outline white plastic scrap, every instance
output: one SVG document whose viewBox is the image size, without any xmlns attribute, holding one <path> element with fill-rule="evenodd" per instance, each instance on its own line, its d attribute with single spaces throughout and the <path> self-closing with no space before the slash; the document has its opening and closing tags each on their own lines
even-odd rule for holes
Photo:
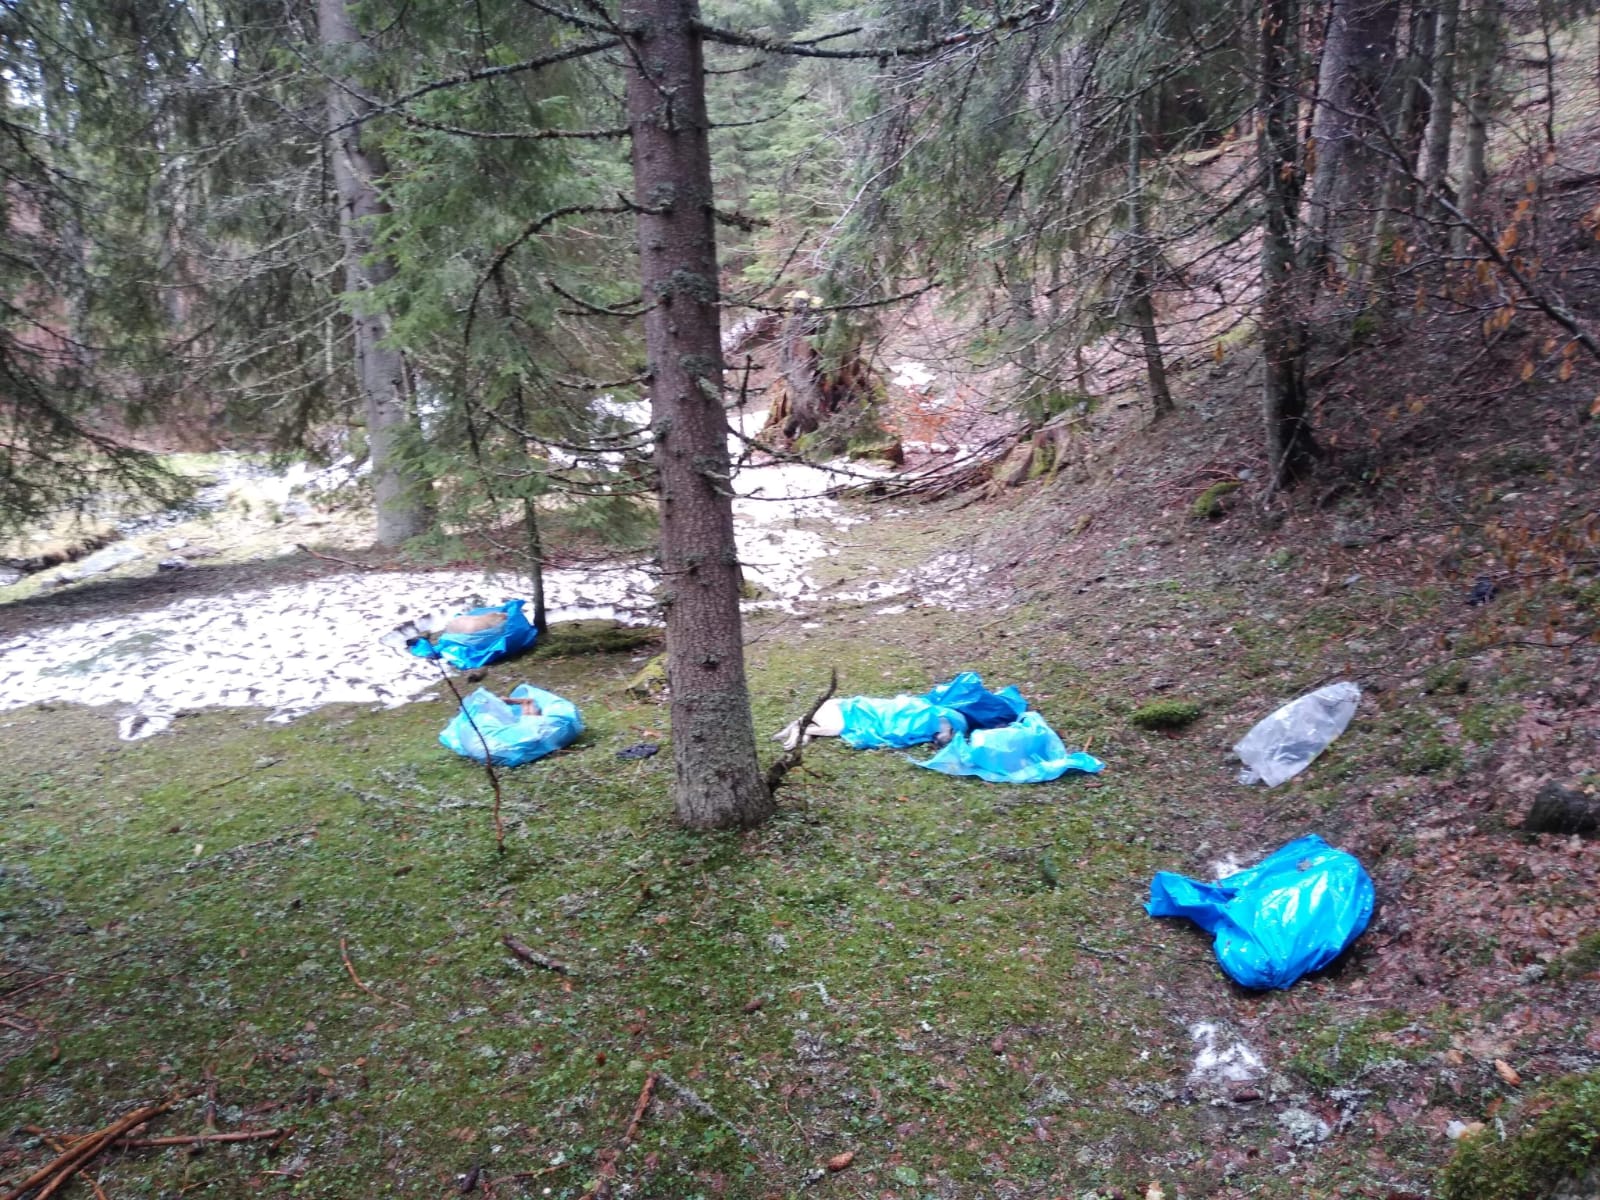
<svg viewBox="0 0 1600 1200">
<path fill-rule="evenodd" d="M 1346 729 L 1354 715 L 1361 696 L 1360 688 L 1352 682 L 1340 682 L 1325 686 L 1285 704 L 1257 724 L 1232 749 L 1247 766 L 1239 775 L 1241 783 L 1265 782 L 1268 787 L 1275 787 L 1300 773 Z"/>
</svg>

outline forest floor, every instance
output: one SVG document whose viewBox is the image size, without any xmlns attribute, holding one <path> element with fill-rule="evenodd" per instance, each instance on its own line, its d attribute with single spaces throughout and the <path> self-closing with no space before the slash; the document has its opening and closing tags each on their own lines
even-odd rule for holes
<svg viewBox="0 0 1600 1200">
<path fill-rule="evenodd" d="M 526 678 L 577 701 L 589 730 L 572 749 L 506 776 L 507 853 L 496 855 L 484 774 L 437 745 L 454 701 L 327 706 L 284 726 L 244 707 L 193 712 L 156 738 L 122 743 L 97 709 L 50 702 L 0 717 L 0 1177 L 13 1184 L 55 1155 L 48 1138 L 100 1129 L 136 1104 L 176 1098 L 151 1135 L 281 1130 L 265 1140 L 113 1151 L 87 1168 L 106 1195 L 632 1197 L 1402 1197 L 1430 1195 L 1462 1124 L 1513 1130 L 1550 1082 L 1600 1067 L 1600 842 L 1517 831 L 1531 797 L 1548 782 L 1594 790 L 1600 757 L 1594 552 L 1595 437 L 1571 389 L 1535 378 L 1489 418 L 1466 424 L 1454 402 L 1390 409 L 1381 348 L 1349 371 L 1334 433 L 1372 420 L 1385 433 L 1288 498 L 1262 503 L 1247 352 L 1183 377 L 1181 414 L 1152 431 L 1135 409 L 1113 410 L 1083 462 L 1013 492 L 857 522 L 813 571 L 822 591 L 799 611 L 753 614 L 748 644 L 757 726 L 763 736 L 798 716 L 835 667 L 845 693 L 915 692 L 964 668 L 1020 689 L 1072 746 L 1089 746 L 1107 770 L 1028 788 L 922 772 L 899 754 L 814 745 L 774 821 L 750 833 L 692 837 L 670 822 L 670 755 L 619 762 L 616 750 L 665 735 L 666 708 L 623 691 L 640 653 L 541 654 L 490 670 L 495 691 Z M 1143 915 L 1154 870 L 1208 877 L 1312 831 L 1358 854 L 1376 880 L 1380 906 L 1370 929 L 1334 967 L 1283 992 L 1249 993 L 1226 980 L 1199 930 Z M 1238 784 L 1227 747 L 1282 700 L 1341 677 L 1365 690 L 1351 729 L 1302 776 L 1273 791 Z M 1135 730 L 1127 714 L 1154 696 L 1197 700 L 1204 715 L 1178 735 Z M 1192 506 L 1217 481 L 1240 483 L 1206 520 Z M 921 569 L 916 592 L 863 587 Z M 1486 606 L 1465 604 L 1480 574 L 1500 589 Z M 511 953 L 507 936 L 547 959 L 537 966 Z M 251 571 L 305 571 L 290 558 Z"/>
</svg>

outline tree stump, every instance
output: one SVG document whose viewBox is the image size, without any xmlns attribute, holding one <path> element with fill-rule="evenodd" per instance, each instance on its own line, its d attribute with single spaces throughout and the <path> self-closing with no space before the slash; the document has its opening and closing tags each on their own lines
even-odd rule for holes
<svg viewBox="0 0 1600 1200">
<path fill-rule="evenodd" d="M 1522 825 L 1523 831 L 1536 833 L 1571 834 L 1593 837 L 1600 833 L 1600 799 L 1577 789 L 1549 783 L 1540 790 Z"/>
</svg>

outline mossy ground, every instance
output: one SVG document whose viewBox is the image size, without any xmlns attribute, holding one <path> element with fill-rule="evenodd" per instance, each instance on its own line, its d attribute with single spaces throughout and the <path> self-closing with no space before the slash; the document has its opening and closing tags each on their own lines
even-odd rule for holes
<svg viewBox="0 0 1600 1200">
<path fill-rule="evenodd" d="M 143 743 L 115 743 L 107 713 L 64 706 L 1 715 L 0 968 L 0 1172 L 11 1179 L 49 1154 L 22 1126 L 84 1131 L 170 1091 L 185 1097 L 158 1132 L 197 1131 L 213 1083 L 222 1128 L 289 1127 L 284 1144 L 110 1156 L 97 1165 L 109 1195 L 443 1195 L 476 1166 L 497 1197 L 582 1197 L 621 1138 L 648 1071 L 667 1077 L 618 1168 L 618 1193 L 650 1198 L 1131 1196 L 1160 1180 L 1169 1196 L 1292 1198 L 1424 1190 L 1451 1150 L 1442 1127 L 1516 1101 L 1491 1064 L 1510 1055 L 1532 1082 L 1597 1040 L 1585 977 L 1516 984 L 1527 964 L 1554 960 L 1594 929 L 1590 858 L 1561 839 L 1526 847 L 1478 797 L 1473 774 L 1507 758 L 1527 695 L 1564 695 L 1539 658 L 1413 652 L 1415 623 L 1442 609 L 1437 588 L 1398 581 L 1318 592 L 1315 556 L 1262 579 L 1246 561 L 1202 565 L 1196 547 L 1216 529 L 1174 511 L 1170 529 L 1067 543 L 1085 557 L 982 580 L 970 611 L 852 601 L 752 620 L 749 650 L 757 729 L 766 735 L 798 716 L 835 666 L 846 692 L 920 690 L 962 668 L 1020 687 L 1072 746 L 1089 743 L 1108 771 L 1025 789 L 923 773 L 897 754 L 815 745 L 773 822 L 752 833 L 691 837 L 670 822 L 670 756 L 619 762 L 614 751 L 666 730 L 667 708 L 624 691 L 652 647 L 540 656 L 493 669 L 486 686 L 504 690 L 525 676 L 578 702 L 590 729 L 574 748 L 507 775 L 507 854 L 495 855 L 484 775 L 436 745 L 450 705 L 324 709 L 287 727 L 262 724 L 258 711 L 206 711 Z M 1252 856 L 1308 831 L 1355 849 L 1380 882 L 1381 913 L 1344 961 L 1286 993 L 1247 995 L 1220 976 L 1204 934 L 1144 917 L 1141 904 L 1154 869 L 1201 874 L 1223 853 Z M 1258 716 L 1337 672 L 1376 682 L 1348 733 L 1303 776 L 1273 793 L 1234 786 L 1224 751 Z M 995 514 L 964 510 L 869 521 L 817 571 L 824 584 L 884 577 L 982 537 Z M 1254 1100 L 1193 1084 L 1192 1023 L 1235 1027 L 1266 1060 Z M 1153 738 L 1129 726 L 1127 697 L 1146 694 L 1155 675 L 1180 684 L 1205 710 L 1182 739 Z M 500 942 L 508 934 L 571 968 L 567 976 L 520 964 Z M 1407 756 L 1432 737 L 1453 752 L 1420 776 Z M 1326 1143 L 1298 1142 L 1290 1110 L 1327 1124 Z M 1449 658 L 1469 686 L 1431 687 L 1425 673 Z M 1486 617 L 1451 606 L 1464 647 Z M 824 1161 L 849 1149 L 850 1169 L 817 1178 Z"/>
</svg>

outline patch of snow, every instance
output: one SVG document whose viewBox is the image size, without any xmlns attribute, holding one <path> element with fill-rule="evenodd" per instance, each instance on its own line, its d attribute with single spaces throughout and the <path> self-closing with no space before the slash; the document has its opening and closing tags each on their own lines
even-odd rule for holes
<svg viewBox="0 0 1600 1200">
<path fill-rule="evenodd" d="M 1240 862 L 1235 852 L 1227 852 L 1221 858 L 1214 861 L 1209 865 L 1214 880 L 1222 880 L 1245 869 L 1246 864 Z"/>
<path fill-rule="evenodd" d="M 1188 1081 L 1194 1085 L 1220 1085 L 1251 1081 L 1261 1077 L 1265 1070 L 1265 1063 L 1250 1046 L 1213 1022 L 1203 1021 L 1190 1026 L 1189 1033 L 1198 1048 Z"/>
<path fill-rule="evenodd" d="M 891 365 L 891 382 L 896 386 L 910 390 L 921 392 L 931 388 L 936 376 L 925 364 L 914 360 L 904 360 Z"/>
</svg>

